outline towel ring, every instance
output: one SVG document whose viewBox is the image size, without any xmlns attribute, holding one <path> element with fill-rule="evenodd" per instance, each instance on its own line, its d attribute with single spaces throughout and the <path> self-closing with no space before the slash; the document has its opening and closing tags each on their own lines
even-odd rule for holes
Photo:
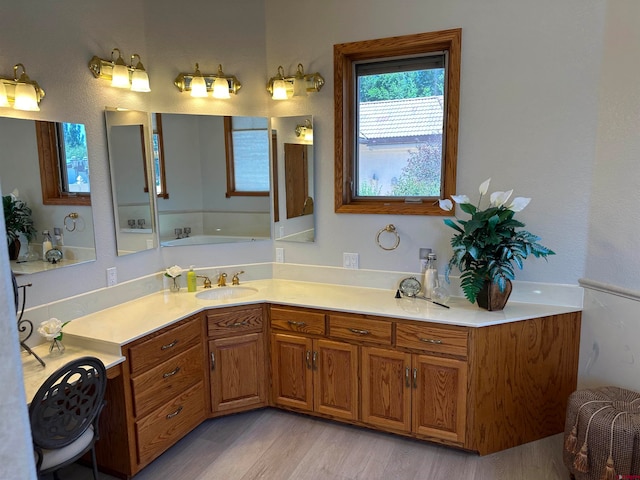
<svg viewBox="0 0 640 480">
<path fill-rule="evenodd" d="M 395 226 L 393 224 L 389 224 L 380 230 L 377 234 L 376 238 L 376 242 L 381 249 L 388 251 L 393 250 L 397 248 L 400 242 L 400 238 Z M 388 232 L 395 235 L 395 244 L 390 247 L 386 247 L 380 243 L 380 238 L 383 232 Z"/>
<path fill-rule="evenodd" d="M 66 230 L 70 232 L 73 232 L 76 228 L 76 220 L 79 216 L 79 214 L 74 212 L 73 212 L 65 216 L 65 217 L 63 222 Z M 67 221 L 67 219 L 70 219 L 72 223 L 70 225 Z"/>
</svg>

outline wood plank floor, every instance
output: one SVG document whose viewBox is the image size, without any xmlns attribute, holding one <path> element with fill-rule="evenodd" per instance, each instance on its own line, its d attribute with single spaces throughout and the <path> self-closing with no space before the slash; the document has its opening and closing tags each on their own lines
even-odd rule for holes
<svg viewBox="0 0 640 480">
<path fill-rule="evenodd" d="M 133 480 L 255 480 L 461 480 L 568 480 L 569 475 L 562 462 L 562 435 L 557 435 L 498 453 L 481 457 L 469 453 L 368 430 L 272 409 L 265 409 L 206 421 L 136 476 Z M 60 477 L 65 480 L 83 480 L 93 478 L 89 468 L 74 465 L 60 471 Z M 101 473 L 100 480 L 112 480 L 110 476 Z"/>
</svg>

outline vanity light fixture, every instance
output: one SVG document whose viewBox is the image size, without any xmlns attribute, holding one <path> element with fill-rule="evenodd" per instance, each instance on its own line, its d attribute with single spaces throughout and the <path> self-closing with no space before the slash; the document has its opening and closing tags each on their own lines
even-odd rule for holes
<svg viewBox="0 0 640 480">
<path fill-rule="evenodd" d="M 150 90 L 148 75 L 143 66 L 139 54 L 135 54 L 131 55 L 131 61 L 130 65 L 126 65 L 119 48 L 114 48 L 111 53 L 111 59 L 107 60 L 94 56 L 90 61 L 88 66 L 95 78 L 103 78 L 111 81 L 111 86 L 118 88 L 125 88 L 137 92 L 149 92 Z M 114 60 L 114 52 L 118 52 L 118 57 Z M 134 67 L 134 61 L 137 56 L 137 62 Z"/>
<path fill-rule="evenodd" d="M 207 97 L 209 92 L 212 92 L 212 97 L 220 99 L 230 98 L 231 93 L 236 94 L 242 86 L 238 79 L 232 75 L 225 75 L 220 64 L 218 66 L 218 70 L 216 74 L 204 74 L 200 72 L 198 63 L 196 63 L 194 73 L 180 73 L 175 79 L 174 84 L 180 92 L 189 91 L 192 97 Z"/>
<path fill-rule="evenodd" d="M 296 136 L 301 137 L 306 141 L 313 142 L 313 128 L 309 119 L 306 119 L 304 125 L 296 125 L 295 132 Z"/>
<path fill-rule="evenodd" d="M 12 107 L 17 110 L 32 111 L 40 111 L 39 104 L 45 94 L 36 81 L 31 80 L 27 74 L 23 64 L 19 63 L 13 66 L 14 75 L 14 79 L 9 79 L 0 77 L 0 107 Z M 18 77 L 18 69 L 22 68 L 22 73 Z"/>
<path fill-rule="evenodd" d="M 310 92 L 319 92 L 326 81 L 319 73 L 305 74 L 304 69 L 302 64 L 298 64 L 296 74 L 289 76 L 285 75 L 283 67 L 279 65 L 276 77 L 272 77 L 268 80 L 266 88 L 274 100 L 285 100 L 294 97 L 305 96 Z"/>
</svg>

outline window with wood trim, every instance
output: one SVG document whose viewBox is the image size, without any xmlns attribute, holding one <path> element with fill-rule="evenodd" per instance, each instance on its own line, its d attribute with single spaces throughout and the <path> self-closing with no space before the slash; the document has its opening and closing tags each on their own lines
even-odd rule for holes
<svg viewBox="0 0 640 480">
<path fill-rule="evenodd" d="M 269 196 L 270 184 L 270 175 L 269 140 L 267 119 L 258 117 L 231 117 L 225 116 L 224 122 L 227 181 L 226 197 L 237 196 Z"/>
<path fill-rule="evenodd" d="M 335 151 L 335 211 L 340 213 L 451 215 L 438 207 L 437 200 L 455 194 L 457 151 L 461 42 L 461 28 L 442 31 L 334 45 Z"/>
<path fill-rule="evenodd" d="M 153 154 L 154 176 L 156 194 L 158 198 L 169 199 L 169 194 L 167 188 L 165 164 L 164 159 L 164 150 L 162 126 L 162 117 L 160 113 L 156 113 L 152 115 L 152 132 Z M 148 192 L 147 179 L 147 169 L 146 156 L 143 156 L 145 177 L 145 192 Z M 143 145 L 145 144 L 143 137 Z"/>
<path fill-rule="evenodd" d="M 83 124 L 60 123 L 41 121 L 36 121 L 36 137 L 38 148 L 43 204 L 48 205 L 91 205 L 89 172 L 85 130 Z"/>
</svg>

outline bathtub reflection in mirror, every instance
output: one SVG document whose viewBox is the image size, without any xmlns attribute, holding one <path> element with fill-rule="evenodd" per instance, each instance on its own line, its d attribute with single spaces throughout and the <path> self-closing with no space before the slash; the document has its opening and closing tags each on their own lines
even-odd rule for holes
<svg viewBox="0 0 640 480">
<path fill-rule="evenodd" d="M 271 119 L 273 138 L 276 145 L 277 167 L 279 202 L 275 226 L 275 236 L 278 241 L 297 242 L 315 242 L 315 224 L 314 207 L 315 193 L 313 180 L 314 176 L 313 124 L 311 115 L 306 116 L 276 117 Z"/>
<path fill-rule="evenodd" d="M 262 117 L 233 117 L 178 114 L 163 114 L 156 116 L 160 119 L 161 129 L 155 129 L 159 139 L 153 143 L 159 146 L 158 153 L 164 160 L 167 198 L 157 197 L 158 224 L 161 246 L 174 246 L 253 241 L 269 239 L 271 228 L 270 197 L 270 163 L 268 129 L 268 120 Z"/>
<path fill-rule="evenodd" d="M 88 154 L 84 126 L 80 124 L 40 121 L 4 117 L 0 117 L 0 178 L 2 193 L 4 197 L 17 190 L 18 196 L 32 211 L 32 217 L 36 233 L 35 237 L 29 241 L 21 234 L 17 259 L 11 261 L 11 268 L 16 275 L 42 272 L 96 260 L 93 219 L 89 188 Z M 54 264 L 43 260 L 43 230 L 49 230 L 53 245 L 63 253 L 62 259 Z M 44 177 L 41 177 L 41 161 L 46 165 Z M 43 146 L 39 149 L 38 138 Z"/>
</svg>

